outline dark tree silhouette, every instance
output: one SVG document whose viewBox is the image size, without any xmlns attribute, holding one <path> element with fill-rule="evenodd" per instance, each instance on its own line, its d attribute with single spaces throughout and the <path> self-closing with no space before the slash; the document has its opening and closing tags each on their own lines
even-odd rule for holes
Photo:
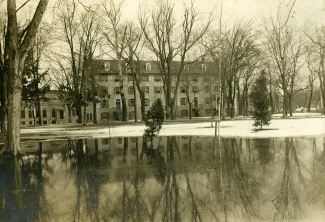
<svg viewBox="0 0 325 222">
<path fill-rule="evenodd" d="M 252 86 L 252 91 L 250 94 L 251 104 L 252 104 L 254 108 L 253 115 L 254 120 L 255 118 L 255 122 L 253 125 L 256 127 L 260 126 L 261 130 L 263 125 L 269 125 L 270 123 L 271 117 L 271 113 L 269 109 L 270 107 L 270 101 L 267 89 L 267 79 L 265 75 L 265 71 L 263 69 L 259 76 L 254 83 L 253 88 Z"/>
</svg>

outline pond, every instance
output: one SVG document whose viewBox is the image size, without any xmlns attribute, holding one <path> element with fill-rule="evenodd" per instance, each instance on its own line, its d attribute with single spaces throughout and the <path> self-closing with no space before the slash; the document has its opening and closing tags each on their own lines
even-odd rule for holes
<svg viewBox="0 0 325 222">
<path fill-rule="evenodd" d="M 322 221 L 325 216 L 325 138 L 282 138 L 262 139 L 240 138 L 221 138 L 215 149 L 213 137 L 182 136 L 156 137 L 152 144 L 141 137 L 119 138 L 106 138 L 50 141 L 42 142 L 27 142 L 22 144 L 22 151 L 30 154 L 21 159 L 13 161 L 0 160 L 0 221 Z"/>
</svg>

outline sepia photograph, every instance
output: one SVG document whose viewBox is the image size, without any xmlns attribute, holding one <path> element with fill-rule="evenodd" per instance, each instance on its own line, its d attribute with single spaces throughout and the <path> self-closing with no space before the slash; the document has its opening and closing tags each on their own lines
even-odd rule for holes
<svg viewBox="0 0 325 222">
<path fill-rule="evenodd" d="M 223 222 L 325 222 L 325 108 L 325 0 L 0 0 L 0 222 L 11 222 Z"/>
</svg>

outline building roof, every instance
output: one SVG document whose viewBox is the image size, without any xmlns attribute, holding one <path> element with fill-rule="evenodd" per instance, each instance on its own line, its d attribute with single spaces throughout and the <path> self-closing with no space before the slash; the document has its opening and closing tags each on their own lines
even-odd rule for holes
<svg viewBox="0 0 325 222">
<path fill-rule="evenodd" d="M 188 62 L 186 65 L 187 69 L 184 68 L 183 73 L 184 74 L 205 74 L 210 75 L 216 73 L 218 69 L 217 68 L 216 64 L 212 62 L 205 62 L 197 61 L 192 63 Z M 94 69 L 97 74 L 109 74 L 114 75 L 118 74 L 118 69 L 117 60 L 94 60 L 93 63 L 93 71 Z M 156 61 L 151 61 L 141 60 L 140 63 L 141 73 L 144 74 L 160 74 L 159 65 L 160 64 Z M 179 69 L 180 65 L 180 61 L 173 61 L 171 64 L 172 73 L 177 73 Z M 122 60 L 122 66 L 125 70 L 126 68 L 126 62 Z M 151 66 L 151 70 L 146 70 L 146 65 L 148 64 L 152 65 Z M 204 71 L 202 66 L 206 66 L 206 70 Z M 105 69 L 105 63 L 107 63 L 106 68 L 108 69 Z M 127 73 L 127 71 L 124 72 Z"/>
</svg>

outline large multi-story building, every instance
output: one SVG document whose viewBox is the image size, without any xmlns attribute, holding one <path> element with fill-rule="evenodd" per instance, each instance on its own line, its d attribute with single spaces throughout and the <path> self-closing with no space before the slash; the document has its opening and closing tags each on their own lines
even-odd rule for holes
<svg viewBox="0 0 325 222">
<path fill-rule="evenodd" d="M 123 80 L 118 72 L 117 63 L 115 60 L 103 60 L 97 61 L 96 76 L 99 87 L 99 91 L 100 102 L 97 107 L 97 119 L 100 121 L 109 117 L 113 120 L 119 120 L 121 117 L 121 81 L 123 85 L 123 92 L 126 99 L 127 105 L 128 119 L 135 119 L 135 110 L 137 110 L 137 119 L 141 118 L 140 100 L 138 91 L 133 81 L 133 76 L 131 75 L 126 63 L 123 63 L 124 73 Z M 215 101 L 218 93 L 217 68 L 214 63 L 195 62 L 190 64 L 185 65 L 181 75 L 181 80 L 175 100 L 176 114 L 177 117 L 187 117 L 189 114 L 188 100 L 192 103 L 192 116 L 210 116 L 212 111 L 215 107 Z M 140 86 L 145 93 L 145 105 L 147 111 L 153 102 L 158 98 L 162 99 L 164 105 L 165 98 L 163 88 L 163 82 L 159 67 L 157 62 L 149 61 L 140 61 Z M 172 88 L 175 88 L 176 74 L 180 66 L 180 62 L 173 62 L 171 66 L 172 72 Z"/>
<path fill-rule="evenodd" d="M 98 102 L 96 105 L 96 113 L 98 122 L 103 122 L 109 120 L 121 120 L 122 110 L 121 91 L 125 94 L 128 116 L 128 120 L 141 119 L 140 100 L 138 91 L 133 81 L 133 77 L 125 62 L 122 63 L 123 73 L 122 78 L 119 74 L 116 60 L 97 60 L 92 63 L 97 67 L 92 69 L 98 88 Z M 219 88 L 217 79 L 218 69 L 214 63 L 208 62 L 196 62 L 185 65 L 181 75 L 181 80 L 175 100 L 176 114 L 177 117 L 189 117 L 189 108 L 188 101 L 192 102 L 192 116 L 196 117 L 201 116 L 210 116 L 215 107 L 215 103 Z M 55 90 L 51 90 L 47 95 L 50 101 L 41 103 L 40 112 L 36 112 L 36 108 L 28 104 L 24 104 L 21 115 L 21 125 L 38 125 L 40 120 L 42 125 L 51 124 L 64 124 L 69 122 L 68 110 L 63 101 L 59 100 L 59 92 Z M 147 111 L 155 100 L 159 97 L 165 104 L 165 98 L 163 88 L 163 82 L 157 62 L 149 61 L 140 61 L 140 86 L 145 93 L 145 110 Z M 94 119 L 94 112 L 93 105 L 90 103 L 85 112 L 83 110 L 82 115 L 86 114 L 85 120 L 92 123 Z M 180 66 L 180 62 L 173 62 L 171 66 L 172 72 L 172 89 L 175 85 L 176 73 Z M 73 108 L 71 114 L 71 122 L 75 123 L 77 118 L 75 109 Z"/>
</svg>

